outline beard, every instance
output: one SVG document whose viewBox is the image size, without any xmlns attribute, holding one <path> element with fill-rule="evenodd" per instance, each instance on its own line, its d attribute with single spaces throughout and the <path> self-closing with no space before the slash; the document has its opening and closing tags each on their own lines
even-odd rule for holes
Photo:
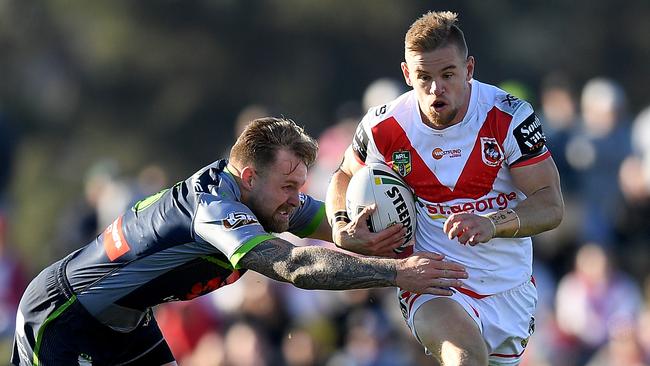
<svg viewBox="0 0 650 366">
<path fill-rule="evenodd" d="M 451 124 L 451 123 L 456 117 L 458 115 L 459 109 L 457 108 L 450 109 L 447 113 L 442 114 L 430 108 L 427 113 L 427 117 L 432 124 L 436 126 L 447 126 Z"/>
<path fill-rule="evenodd" d="M 258 216 L 259 221 L 266 231 L 271 232 L 278 233 L 287 232 L 289 225 L 288 221 L 285 221 L 274 217 L 275 212 L 274 214 L 266 216 Z"/>
<path fill-rule="evenodd" d="M 258 220 L 259 222 L 267 232 L 280 233 L 288 231 L 289 223 L 287 219 L 287 221 L 275 216 L 278 215 L 280 210 L 284 209 L 283 205 L 269 214 L 265 214 L 265 210 L 263 208 L 263 204 L 256 199 L 248 203 L 247 205 L 251 210 Z M 290 208 L 286 208 L 286 211 L 290 213 L 292 211 Z"/>
</svg>

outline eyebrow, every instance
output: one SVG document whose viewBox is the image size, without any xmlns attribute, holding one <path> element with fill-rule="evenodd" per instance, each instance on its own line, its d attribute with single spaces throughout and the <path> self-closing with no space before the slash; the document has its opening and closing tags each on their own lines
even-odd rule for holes
<svg viewBox="0 0 650 366">
<path fill-rule="evenodd" d="M 450 65 L 441 69 L 439 72 L 443 72 L 457 68 L 456 65 Z M 428 74 L 430 73 L 418 67 L 415 71 L 417 73 L 424 74 Z"/>
</svg>

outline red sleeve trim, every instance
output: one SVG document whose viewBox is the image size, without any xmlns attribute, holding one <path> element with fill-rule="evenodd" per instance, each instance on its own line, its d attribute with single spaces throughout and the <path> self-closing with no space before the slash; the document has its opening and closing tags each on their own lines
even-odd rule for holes
<svg viewBox="0 0 650 366">
<path fill-rule="evenodd" d="M 511 168 L 515 168 L 532 165 L 547 159 L 547 158 L 551 157 L 551 153 L 547 150 L 546 152 L 538 156 L 519 162 L 514 165 L 511 165 Z"/>
</svg>

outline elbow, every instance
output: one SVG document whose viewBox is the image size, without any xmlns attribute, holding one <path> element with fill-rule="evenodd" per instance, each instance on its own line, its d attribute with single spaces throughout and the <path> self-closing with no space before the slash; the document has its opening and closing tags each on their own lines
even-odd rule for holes
<svg viewBox="0 0 650 366">
<path fill-rule="evenodd" d="M 550 228 L 548 229 L 554 229 L 558 227 L 561 223 L 563 219 L 565 211 L 565 209 L 564 204 L 562 199 L 560 199 L 556 204 L 551 207 L 550 208 L 550 212 L 549 216 L 550 220 Z"/>
<path fill-rule="evenodd" d="M 314 276 L 313 274 L 309 274 L 304 271 L 299 271 L 292 273 L 291 282 L 295 287 L 306 290 L 323 289 L 322 283 L 315 279 L 319 276 Z"/>
</svg>

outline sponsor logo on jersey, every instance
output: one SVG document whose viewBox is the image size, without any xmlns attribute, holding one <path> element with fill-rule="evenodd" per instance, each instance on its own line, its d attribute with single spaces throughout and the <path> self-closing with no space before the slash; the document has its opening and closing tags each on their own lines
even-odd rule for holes
<svg viewBox="0 0 650 366">
<path fill-rule="evenodd" d="M 482 159 L 485 164 L 492 167 L 495 167 L 500 165 L 504 158 L 504 155 L 496 139 L 492 137 L 480 137 L 481 143 Z"/>
<path fill-rule="evenodd" d="M 435 204 L 429 203 L 425 204 L 429 217 L 433 219 L 446 219 L 446 217 L 454 213 L 469 212 L 469 213 L 491 211 L 504 209 L 508 207 L 510 201 L 517 199 L 517 192 L 511 192 L 509 193 L 501 193 L 494 197 L 488 197 L 480 200 L 461 203 L 451 205 Z"/>
<path fill-rule="evenodd" d="M 394 171 L 395 171 L 403 177 L 407 175 L 411 172 L 412 168 L 410 151 L 405 150 L 401 150 L 392 153 L 393 166 L 392 167 Z"/>
<path fill-rule="evenodd" d="M 244 212 L 232 212 L 227 215 L 227 217 L 219 222 L 223 226 L 225 230 L 234 230 L 244 226 L 258 224 L 258 220 L 254 216 Z"/>
<path fill-rule="evenodd" d="M 543 134 L 541 123 L 535 114 L 532 114 L 514 129 L 514 136 L 523 155 L 534 154 L 538 153 L 544 147 L 546 140 L 544 133 Z"/>
<path fill-rule="evenodd" d="M 444 150 L 438 147 L 432 151 L 432 157 L 437 160 L 441 159 L 445 156 L 449 156 L 451 158 L 460 157 L 461 155 L 462 150 L 460 149 L 454 149 Z"/>
<path fill-rule="evenodd" d="M 413 233 L 412 232 L 413 227 L 411 223 L 411 219 L 409 211 L 405 201 L 398 187 L 393 186 L 393 187 L 384 193 L 391 199 L 394 206 L 398 215 L 399 220 L 407 230 L 405 235 L 404 242 L 408 242 L 411 238 Z M 397 223 L 397 222 L 388 225 L 391 226 Z"/>
<path fill-rule="evenodd" d="M 103 243 L 105 251 L 110 261 L 114 261 L 129 251 L 130 247 L 123 234 L 122 226 L 123 216 L 120 216 L 110 225 L 106 229 L 103 234 Z"/>
</svg>

